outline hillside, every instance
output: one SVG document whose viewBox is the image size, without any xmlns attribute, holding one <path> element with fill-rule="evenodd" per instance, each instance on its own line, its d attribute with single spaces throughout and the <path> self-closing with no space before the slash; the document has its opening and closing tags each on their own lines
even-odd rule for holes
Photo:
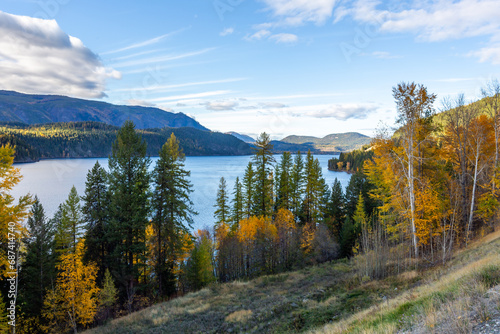
<svg viewBox="0 0 500 334">
<path fill-rule="evenodd" d="M 297 144 L 307 144 L 311 145 L 316 149 L 321 151 L 336 152 L 346 152 L 361 148 L 362 146 L 370 143 L 371 139 L 370 137 L 354 132 L 349 132 L 347 133 L 331 134 L 321 138 L 309 136 L 298 136 L 294 135 L 283 138 L 281 141 L 286 143 Z"/>
<path fill-rule="evenodd" d="M 228 134 L 232 135 L 241 140 L 244 142 L 249 143 L 254 143 L 255 141 L 255 139 L 247 135 L 241 134 L 232 131 L 230 132 L 225 133 Z"/>
<path fill-rule="evenodd" d="M 467 249 L 459 251 L 447 264 L 418 272 L 414 271 L 406 272 L 380 280 L 371 281 L 359 278 L 355 262 L 337 261 L 278 275 L 261 277 L 247 282 L 216 284 L 186 296 L 162 303 L 113 321 L 104 326 L 85 332 L 89 334 L 122 333 L 238 333 L 279 333 L 292 332 L 331 333 L 420 333 L 424 332 L 443 333 L 459 333 L 479 332 L 480 328 L 500 327 L 500 232 L 498 231 L 476 242 Z"/>
<path fill-rule="evenodd" d="M 107 157 L 111 152 L 111 146 L 116 137 L 119 128 L 115 126 L 96 122 L 76 122 L 72 123 L 57 123 L 38 125 L 8 124 L 0 125 L 0 144 L 9 143 L 16 146 L 16 153 L 15 162 L 28 162 L 51 158 L 74 158 Z M 249 145 L 230 135 L 196 129 L 188 127 L 180 128 L 144 129 L 138 131 L 148 144 L 147 155 L 156 156 L 161 147 L 173 132 L 179 140 L 181 146 L 187 156 L 214 155 L 245 155 L 253 153 Z"/>
<path fill-rule="evenodd" d="M 121 126 L 126 119 L 132 120 L 138 129 L 170 127 L 190 127 L 202 130 L 209 130 L 195 120 L 182 113 L 171 113 L 158 108 L 134 106 L 119 106 L 103 102 L 79 99 L 54 95 L 32 95 L 0 90 L 0 122 L 16 122 L 28 124 L 39 124 L 61 122 L 95 121 L 117 126 Z"/>
</svg>

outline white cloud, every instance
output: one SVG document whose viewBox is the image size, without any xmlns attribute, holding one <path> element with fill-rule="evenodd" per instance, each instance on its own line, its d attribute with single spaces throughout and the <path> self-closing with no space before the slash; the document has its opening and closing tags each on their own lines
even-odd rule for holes
<svg viewBox="0 0 500 334">
<path fill-rule="evenodd" d="M 134 99 L 130 99 L 125 101 L 125 104 L 131 106 L 137 106 L 148 107 L 152 107 L 156 106 L 154 104 L 147 101 Z"/>
<path fill-rule="evenodd" d="M 298 36 L 293 34 L 285 33 L 279 33 L 281 34 L 276 34 L 269 37 L 269 39 L 276 41 L 276 43 L 296 43 L 298 40 Z"/>
<path fill-rule="evenodd" d="M 208 52 L 214 50 L 214 48 L 207 48 L 201 50 L 190 52 L 180 54 L 172 55 L 161 56 L 131 61 L 124 62 L 115 64 L 115 67 L 128 67 L 142 65 L 156 64 L 164 62 L 182 59 L 186 58 L 200 55 Z"/>
<path fill-rule="evenodd" d="M 483 49 L 469 53 L 469 56 L 473 56 L 479 58 L 479 62 L 484 62 L 491 61 L 493 64 L 498 65 L 500 64 L 500 45 L 494 45 L 494 46 L 482 48 Z"/>
<path fill-rule="evenodd" d="M 283 108 L 287 107 L 286 105 L 278 102 L 266 102 L 258 104 L 264 108 Z"/>
<path fill-rule="evenodd" d="M 113 69 L 104 67 L 97 55 L 90 50 L 77 38 L 66 34 L 59 26 L 55 20 L 46 20 L 16 15 L 0 12 L 0 47 L 2 59 L 0 63 L 0 89 L 14 90 L 26 93 L 57 94 L 85 98 L 100 98 L 104 97 L 106 79 L 111 78 L 119 79 L 122 75 Z"/>
<path fill-rule="evenodd" d="M 232 92 L 228 90 L 219 90 L 217 91 L 211 91 L 207 92 L 190 94 L 173 96 L 159 98 L 151 99 L 150 98 L 149 102 L 158 102 L 175 101 L 179 103 L 186 103 L 183 101 L 176 101 L 179 100 L 185 100 L 194 99 L 212 96 L 223 95 L 230 93 Z"/>
<path fill-rule="evenodd" d="M 309 111 L 299 114 L 295 113 L 294 116 L 307 116 L 315 118 L 332 118 L 343 121 L 350 119 L 366 119 L 370 113 L 375 112 L 378 108 L 374 106 L 370 105 L 350 104 L 338 104 L 327 106 L 326 108 Z"/>
<path fill-rule="evenodd" d="M 208 102 L 204 103 L 205 106 L 207 110 L 220 111 L 225 111 L 232 110 L 239 105 L 239 103 L 235 101 L 214 101 L 212 102 Z"/>
<path fill-rule="evenodd" d="M 183 28 L 169 33 L 158 36 L 144 41 L 135 43 L 119 49 L 105 52 L 102 53 L 103 55 L 117 53 L 147 46 L 155 44 L 166 38 L 179 33 L 187 29 L 188 28 Z"/>
<path fill-rule="evenodd" d="M 260 0 L 268 6 L 268 9 L 272 11 L 273 15 L 281 19 L 281 24 L 296 26 L 309 22 L 317 24 L 321 24 L 331 17 L 334 6 L 335 6 L 336 0 Z"/>
<path fill-rule="evenodd" d="M 462 0 L 454 1 L 448 0 L 414 1 L 411 9 L 378 9 L 380 2 L 371 0 L 358 0 L 349 8 L 339 8 L 336 13 L 336 21 L 347 15 L 352 15 L 354 19 L 379 25 L 381 31 L 396 32 L 410 32 L 416 34 L 419 39 L 427 41 L 438 41 L 468 37 L 491 35 L 500 35 L 500 22 L 498 18 L 500 14 L 500 0 Z"/>
<path fill-rule="evenodd" d="M 234 33 L 234 28 L 226 28 L 222 31 L 221 31 L 219 35 L 224 37 L 225 36 L 230 35 Z"/>
<path fill-rule="evenodd" d="M 271 32 L 267 30 L 263 29 L 261 30 L 260 30 L 248 37 L 247 38 L 247 39 L 252 40 L 260 40 L 267 37 L 271 35 Z"/>
</svg>

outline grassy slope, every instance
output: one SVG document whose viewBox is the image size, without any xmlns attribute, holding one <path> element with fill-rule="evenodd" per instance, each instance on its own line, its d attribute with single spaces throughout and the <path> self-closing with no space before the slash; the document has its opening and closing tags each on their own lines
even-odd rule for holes
<svg viewBox="0 0 500 334">
<path fill-rule="evenodd" d="M 447 265 L 420 273 L 409 272 L 378 281 L 360 282 L 351 263 L 341 261 L 307 268 L 299 271 L 272 276 L 266 276 L 247 282 L 238 282 L 219 284 L 168 302 L 158 304 L 128 316 L 112 321 L 105 326 L 88 331 L 95 334 L 114 333 L 215 333 L 234 332 L 261 333 L 303 332 L 324 333 L 395 333 L 400 330 L 416 329 L 430 332 L 455 325 L 467 328 L 473 325 L 472 316 L 480 306 L 488 288 L 500 282 L 500 231 L 477 242 L 468 249 L 458 252 Z M 487 320 L 490 311 L 479 311 L 479 319 Z M 500 296 L 492 294 L 490 300 L 498 303 L 496 307 L 500 307 Z"/>
</svg>

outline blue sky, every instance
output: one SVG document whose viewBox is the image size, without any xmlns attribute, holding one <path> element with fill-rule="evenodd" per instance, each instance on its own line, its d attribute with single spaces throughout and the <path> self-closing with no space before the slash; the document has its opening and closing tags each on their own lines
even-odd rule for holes
<svg viewBox="0 0 500 334">
<path fill-rule="evenodd" d="M 210 129 L 224 132 L 234 131 L 255 136 L 264 130 L 278 139 L 291 134 L 321 136 L 333 133 L 356 131 L 372 136 L 381 122 L 392 126 L 395 118 L 395 108 L 390 89 L 401 81 L 414 81 L 425 85 L 438 99 L 463 93 L 470 100 L 480 98 L 480 90 L 489 80 L 500 77 L 500 0 L 411 1 L 263 0 L 116 1 L 46 0 L 0 0 L 0 88 L 30 93 L 60 94 L 121 104 L 155 106 L 170 111 L 188 114 Z"/>
</svg>

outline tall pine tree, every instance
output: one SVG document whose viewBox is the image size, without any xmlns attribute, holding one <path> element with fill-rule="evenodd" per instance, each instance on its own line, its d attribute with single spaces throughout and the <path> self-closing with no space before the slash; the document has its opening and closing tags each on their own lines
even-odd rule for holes
<svg viewBox="0 0 500 334">
<path fill-rule="evenodd" d="M 220 179 L 218 191 L 217 192 L 216 203 L 214 206 L 216 209 L 214 213 L 214 216 L 216 220 L 216 224 L 223 223 L 227 223 L 229 219 L 230 208 L 229 207 L 229 200 L 227 190 L 227 185 L 224 177 L 221 177 Z"/>
<path fill-rule="evenodd" d="M 126 121 L 118 132 L 116 140 L 112 146 L 112 151 L 109 161 L 110 219 L 110 228 L 109 241 L 112 246 L 111 258 L 113 262 L 109 264 L 112 273 L 125 290 L 129 306 L 128 311 L 132 312 L 131 305 L 136 288 L 135 283 L 140 274 L 140 269 L 144 264 L 144 255 L 146 250 L 145 239 L 145 231 L 148 223 L 149 207 L 149 183 L 150 177 L 148 171 L 150 160 L 146 155 L 147 144 L 135 130 L 134 122 Z"/>
<path fill-rule="evenodd" d="M 51 287 L 55 282 L 55 258 L 53 250 L 54 238 L 54 229 L 50 222 L 47 221 L 44 209 L 36 195 L 31 210 L 31 215 L 27 221 L 27 235 L 23 241 L 25 248 L 25 255 L 19 276 L 19 295 L 18 304 L 22 312 L 27 317 L 36 317 L 40 316 L 47 289 Z M 39 329 L 32 328 L 33 332 Z"/>
<path fill-rule="evenodd" d="M 257 139 L 255 143 L 256 147 L 256 151 L 253 160 L 255 168 L 254 182 L 255 186 L 254 194 L 253 194 L 255 206 L 253 215 L 266 217 L 271 216 L 273 207 L 273 180 L 272 165 L 275 160 L 272 154 L 273 144 L 272 146 L 270 136 L 264 132 Z"/>
<path fill-rule="evenodd" d="M 282 208 L 286 209 L 290 209 L 292 205 L 291 178 L 292 161 L 292 157 L 290 152 L 283 152 L 280 163 L 276 166 L 276 203 L 277 209 Z"/>
<path fill-rule="evenodd" d="M 106 170 L 97 161 L 93 168 L 88 172 L 86 182 L 85 194 L 82 198 L 84 202 L 82 209 L 84 219 L 86 223 L 85 246 L 85 253 L 84 260 L 87 262 L 91 261 L 96 263 L 99 269 L 98 276 L 98 283 L 103 277 L 106 266 L 108 253 L 107 233 L 109 228 L 108 224 L 109 220 L 109 197 L 107 181 L 108 177 Z"/>
<path fill-rule="evenodd" d="M 243 188 L 241 183 L 239 179 L 239 177 L 237 177 L 235 183 L 233 193 L 232 205 L 231 214 L 231 218 L 233 229 L 237 229 L 236 228 L 238 224 L 243 218 L 244 214 L 243 203 Z"/>
<path fill-rule="evenodd" d="M 183 235 L 188 234 L 193 221 L 192 216 L 196 214 L 192 207 L 192 203 L 188 196 L 192 191 L 192 186 L 188 179 L 190 172 L 184 169 L 185 157 L 173 132 L 159 153 L 160 158 L 157 162 L 153 173 L 154 189 L 152 200 L 154 236 L 156 246 L 154 247 L 155 259 L 155 275 L 160 296 L 174 294 L 176 278 L 174 268 L 183 245 Z"/>
<path fill-rule="evenodd" d="M 252 215 L 254 206 L 253 198 L 254 196 L 254 172 L 252 162 L 249 162 L 245 171 L 243 179 L 243 210 L 245 218 L 249 218 Z"/>
</svg>

